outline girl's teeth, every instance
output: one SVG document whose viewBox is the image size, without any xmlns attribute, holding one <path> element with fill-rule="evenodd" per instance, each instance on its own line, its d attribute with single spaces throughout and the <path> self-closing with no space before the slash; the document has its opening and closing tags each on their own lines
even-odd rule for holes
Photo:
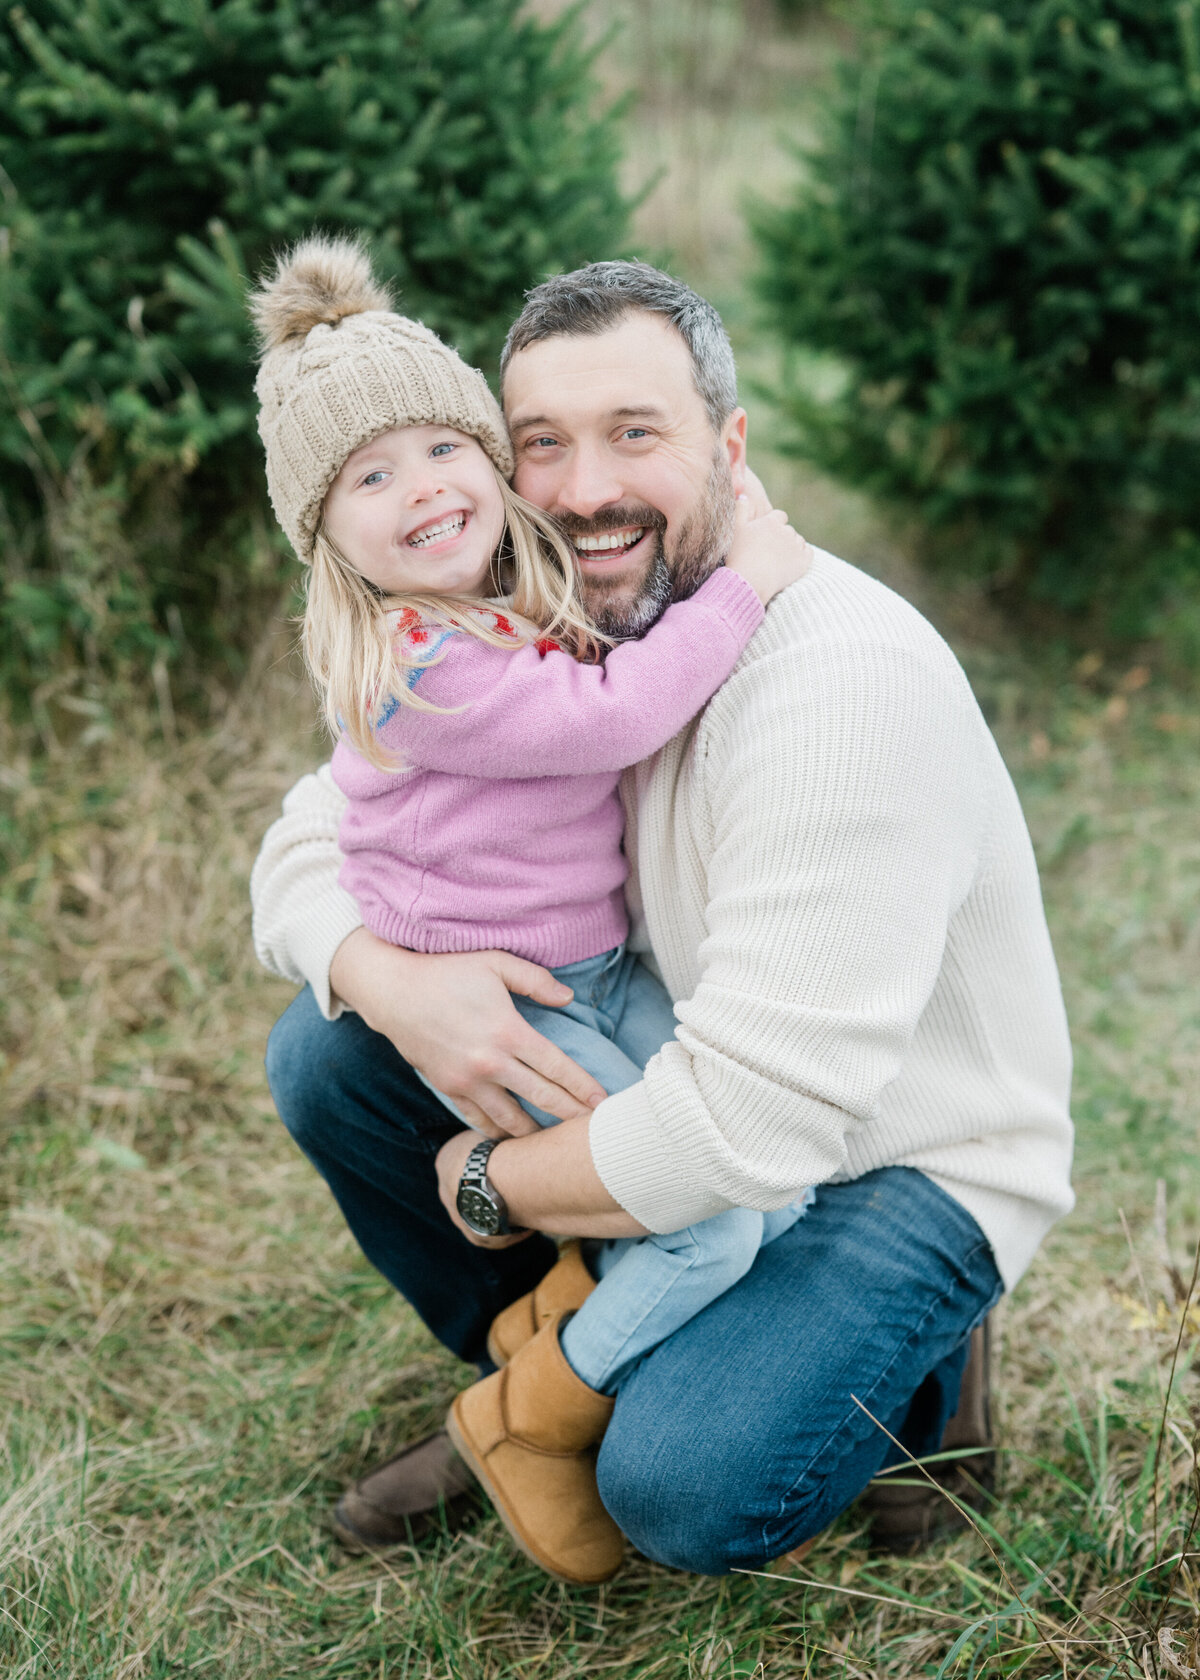
<svg viewBox="0 0 1200 1680">
<path fill-rule="evenodd" d="M 638 528 L 631 531 L 606 533 L 600 536 L 580 537 L 573 539 L 575 548 L 581 552 L 616 552 L 632 546 L 644 536 L 644 528 Z"/>
<path fill-rule="evenodd" d="M 410 546 L 425 546 L 447 535 L 456 533 L 462 529 L 465 522 L 464 516 L 460 514 L 447 519 L 436 526 L 425 529 L 409 539 Z"/>
</svg>

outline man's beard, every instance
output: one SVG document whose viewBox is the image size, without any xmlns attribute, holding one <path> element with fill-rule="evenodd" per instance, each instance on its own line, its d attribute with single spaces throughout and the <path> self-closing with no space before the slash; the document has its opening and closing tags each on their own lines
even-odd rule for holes
<svg viewBox="0 0 1200 1680">
<path fill-rule="evenodd" d="M 672 603 L 689 598 L 723 561 L 729 550 L 734 527 L 734 500 L 728 460 L 720 451 L 714 457 L 706 483 L 696 508 L 679 526 L 670 565 L 664 547 L 665 517 L 647 504 L 622 504 L 587 520 L 568 515 L 558 521 L 568 538 L 598 534 L 628 526 L 645 526 L 655 534 L 650 566 L 632 598 L 623 598 L 622 578 L 611 584 L 581 576 L 581 592 L 588 615 L 602 635 L 618 641 L 642 636 Z"/>
</svg>

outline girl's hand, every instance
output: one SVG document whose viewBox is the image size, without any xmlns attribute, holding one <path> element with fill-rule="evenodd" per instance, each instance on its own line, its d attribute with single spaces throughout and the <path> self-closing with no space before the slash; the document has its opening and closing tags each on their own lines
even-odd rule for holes
<svg viewBox="0 0 1200 1680">
<path fill-rule="evenodd" d="M 741 494 L 737 499 L 735 514 L 736 524 L 732 547 L 725 563 L 727 568 L 739 573 L 750 583 L 765 606 L 782 590 L 805 575 L 811 565 L 812 551 L 808 542 L 790 527 L 785 512 L 776 509 L 757 516 L 750 498 Z"/>
<path fill-rule="evenodd" d="M 739 493 L 749 499 L 751 516 L 756 518 L 769 513 L 773 510 L 773 504 L 762 482 L 748 465 L 744 465 L 742 473 L 742 491 Z"/>
</svg>

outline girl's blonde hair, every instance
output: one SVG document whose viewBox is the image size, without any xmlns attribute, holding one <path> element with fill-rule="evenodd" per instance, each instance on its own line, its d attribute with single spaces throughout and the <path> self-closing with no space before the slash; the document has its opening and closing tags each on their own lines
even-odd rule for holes
<svg viewBox="0 0 1200 1680">
<path fill-rule="evenodd" d="M 589 622 L 578 598 L 574 553 L 547 513 L 517 495 L 495 467 L 506 516 L 505 531 L 491 565 L 496 595 L 505 597 L 507 616 L 522 638 L 516 642 L 486 621 L 486 599 L 432 594 L 387 595 L 373 585 L 344 557 L 322 523 L 315 532 L 302 629 L 303 652 L 329 728 L 335 739 L 343 735 L 370 762 L 389 771 L 400 768 L 378 741 L 373 724 L 388 700 L 423 711 L 441 710 L 418 696 L 407 674 L 429 660 L 405 655 L 388 615 L 409 610 L 425 623 L 453 628 L 493 645 L 513 649 L 541 636 L 553 637 L 574 657 L 595 663 L 608 644 Z"/>
</svg>

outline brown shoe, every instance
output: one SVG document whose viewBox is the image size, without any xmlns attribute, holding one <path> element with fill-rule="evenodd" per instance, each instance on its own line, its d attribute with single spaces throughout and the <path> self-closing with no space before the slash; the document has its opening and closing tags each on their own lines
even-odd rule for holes
<svg viewBox="0 0 1200 1680">
<path fill-rule="evenodd" d="M 563 1247 L 559 1259 L 534 1289 L 503 1310 L 494 1320 L 487 1339 L 488 1355 L 499 1368 L 505 1366 L 520 1347 L 530 1340 L 544 1324 L 557 1314 L 578 1310 L 596 1286 L 582 1258 L 580 1242 L 572 1241 Z"/>
<path fill-rule="evenodd" d="M 967 1518 L 946 1493 L 970 1507 L 979 1508 L 994 1482 L 993 1443 L 990 1413 L 990 1323 L 987 1319 L 973 1331 L 957 1409 L 946 1425 L 941 1442 L 941 1451 L 979 1448 L 976 1454 L 928 1466 L 928 1473 L 938 1485 L 935 1489 L 913 1465 L 901 1465 L 873 1482 L 861 1500 L 861 1507 L 871 1520 L 871 1541 L 877 1549 L 899 1553 L 915 1553 L 935 1538 L 969 1526 Z"/>
<path fill-rule="evenodd" d="M 458 1452 L 483 1485 L 513 1539 L 523 1553 L 554 1577 L 572 1584 L 597 1584 L 615 1574 L 623 1559 L 623 1538 L 600 1500 L 595 1477 L 595 1449 L 611 1417 L 614 1401 L 589 1388 L 571 1369 L 559 1344 L 559 1330 L 564 1315 L 558 1314 L 517 1351 L 507 1366 L 457 1396 L 447 1420 L 447 1431 Z"/>
<path fill-rule="evenodd" d="M 777 1567 L 785 1565 L 798 1566 L 804 1564 L 821 1535 L 819 1534 L 810 1538 L 788 1552 L 773 1560 L 773 1564 Z"/>
<path fill-rule="evenodd" d="M 330 1520 L 340 1543 L 353 1552 L 380 1551 L 413 1542 L 444 1520 L 452 1526 L 459 1522 L 476 1495 L 475 1480 L 454 1450 L 443 1429 L 406 1448 L 347 1490 L 338 1501 Z"/>
</svg>

